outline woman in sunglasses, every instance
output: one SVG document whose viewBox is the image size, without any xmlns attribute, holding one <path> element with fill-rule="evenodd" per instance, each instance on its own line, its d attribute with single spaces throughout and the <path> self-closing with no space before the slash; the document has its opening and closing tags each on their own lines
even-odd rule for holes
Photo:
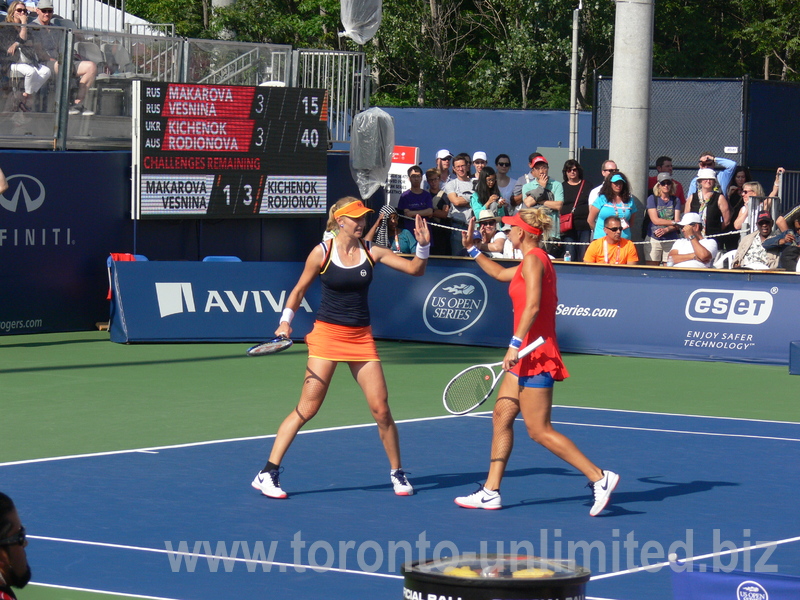
<svg viewBox="0 0 800 600">
<path fill-rule="evenodd" d="M 623 229 L 622 237 L 630 240 L 633 226 L 636 209 L 635 197 L 631 194 L 629 184 L 625 175 L 619 172 L 604 181 L 600 194 L 590 207 L 588 221 L 594 232 L 593 239 L 601 238 L 605 235 L 604 226 L 605 219 L 612 215 L 619 218 Z"/>
<path fill-rule="evenodd" d="M 513 212 L 511 208 L 511 199 L 516 181 L 509 173 L 511 166 L 511 162 L 510 157 L 506 154 L 499 154 L 495 159 L 495 163 L 497 178 L 497 186 L 500 191 L 500 195 L 507 203 L 506 209 L 508 215 Z"/>
<path fill-rule="evenodd" d="M 645 264 L 657 266 L 666 261 L 668 255 L 675 241 L 680 238 L 680 228 L 677 224 L 681 217 L 682 204 L 677 196 L 677 187 L 669 172 L 661 172 L 646 203 L 648 223 L 644 248 Z"/>
<path fill-rule="evenodd" d="M 1 36 L 3 40 L 2 47 L 6 49 L 6 54 L 14 59 L 9 68 L 11 75 L 23 79 L 23 91 L 20 100 L 14 109 L 23 112 L 31 111 L 30 97 L 37 92 L 51 76 L 51 70 L 43 64 L 48 58 L 39 55 L 39 51 L 34 43 L 28 30 L 28 10 L 23 1 L 15 0 L 9 7 L 6 21 L 18 25 L 14 27 L 3 27 Z"/>
</svg>

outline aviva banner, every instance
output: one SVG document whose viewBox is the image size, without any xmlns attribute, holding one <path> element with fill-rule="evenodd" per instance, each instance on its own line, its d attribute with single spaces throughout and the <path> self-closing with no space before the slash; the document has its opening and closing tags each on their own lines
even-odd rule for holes
<svg viewBox="0 0 800 600">
<path fill-rule="evenodd" d="M 800 319 L 795 308 L 800 305 L 800 277 L 794 274 L 696 271 L 678 269 L 558 264 L 558 341 L 564 352 L 778 364 L 788 364 L 790 342 L 800 339 Z M 115 262 L 113 282 L 115 297 L 112 307 L 112 340 L 120 342 L 151 341 L 256 341 L 270 336 L 276 327 L 280 312 L 301 271 L 302 263 L 263 263 Z M 469 259 L 430 259 L 425 275 L 416 279 L 379 265 L 369 294 L 373 329 L 376 338 L 504 347 L 511 336 L 513 317 L 506 286 L 487 276 Z M 310 332 L 319 298 L 318 281 L 310 290 L 293 323 L 295 339 Z"/>
</svg>

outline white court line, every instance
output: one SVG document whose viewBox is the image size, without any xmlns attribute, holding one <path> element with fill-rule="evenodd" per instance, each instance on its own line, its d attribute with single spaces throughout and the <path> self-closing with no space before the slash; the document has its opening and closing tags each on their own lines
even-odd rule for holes
<svg viewBox="0 0 800 600">
<path fill-rule="evenodd" d="M 5 462 L 0 462 L 0 467 L 7 466 L 21 465 L 82 458 L 109 456 L 133 453 L 143 453 L 158 454 L 158 451 L 227 443 L 268 439 L 274 438 L 276 434 L 202 441 L 180 444 L 130 449 L 48 457 Z M 376 427 L 376 423 L 369 423 L 323 428 L 298 431 L 298 435 L 355 429 L 369 427 Z M 445 415 L 441 416 L 417 418 L 395 421 L 399 424 L 457 418 L 459 417 L 455 415 Z"/>
<path fill-rule="evenodd" d="M 591 410 L 609 412 L 629 413 L 662 416 L 669 416 L 690 418 L 703 419 L 741 421 L 763 423 L 785 424 L 792 425 L 800 425 L 800 422 L 744 418 L 717 416 L 659 412 L 651 411 L 639 411 L 624 409 L 616 409 L 562 405 L 553 405 L 553 408 L 560 408 L 582 410 Z"/>
<path fill-rule="evenodd" d="M 78 587 L 43 583 L 32 581 L 28 584 L 32 587 L 41 587 L 73 591 L 93 593 L 119 596 L 149 600 L 180 600 L 174 598 L 160 597 L 134 594 L 121 592 L 117 592 Z"/>
<path fill-rule="evenodd" d="M 109 543 L 41 536 L 27 535 L 30 539 L 116 549 L 139 551 L 176 556 L 203 558 L 218 562 L 237 562 L 271 567 L 276 566 L 283 572 L 289 569 L 307 569 L 318 573 L 331 572 L 362 575 L 393 579 L 405 579 L 400 575 L 361 571 L 334 567 L 313 566 L 300 563 L 292 563 L 264 560 L 258 560 L 235 557 L 224 557 L 219 555 L 144 547 Z"/>
<path fill-rule="evenodd" d="M 800 536 L 771 542 L 764 542 L 750 546 L 701 555 L 679 560 L 680 564 L 702 560 L 737 553 L 761 549 L 788 543 L 800 541 Z M 590 578 L 591 581 L 609 578 L 612 577 L 636 573 L 643 571 L 654 570 L 670 565 L 670 561 L 666 561 L 647 566 L 638 567 L 621 571 L 597 575 Z"/>
<path fill-rule="evenodd" d="M 553 424 L 614 429 L 652 432 L 681 434 L 739 438 L 769 440 L 800 442 L 799 438 L 793 438 L 770 436 L 760 436 L 744 434 L 736 434 L 682 430 L 650 428 L 614 425 L 608 425 L 559 421 L 552 421 Z M 477 413 L 469 416 L 480 418 L 491 418 L 491 414 L 483 413 Z M 518 416 L 517 420 L 522 420 Z"/>
</svg>

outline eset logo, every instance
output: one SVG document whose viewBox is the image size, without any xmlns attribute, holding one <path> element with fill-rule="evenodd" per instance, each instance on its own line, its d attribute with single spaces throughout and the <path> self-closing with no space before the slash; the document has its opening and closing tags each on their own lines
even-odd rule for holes
<svg viewBox="0 0 800 600">
<path fill-rule="evenodd" d="M 686 317 L 693 321 L 716 322 L 753 325 L 764 323 L 770 316 L 773 305 L 773 297 L 769 292 L 754 291 L 707 289 L 698 289 L 693 292 L 687 302 L 685 310 Z"/>
</svg>

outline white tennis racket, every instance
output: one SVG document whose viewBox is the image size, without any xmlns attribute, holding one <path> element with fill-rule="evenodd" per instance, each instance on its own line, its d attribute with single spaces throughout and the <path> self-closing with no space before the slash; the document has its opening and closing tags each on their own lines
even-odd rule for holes
<svg viewBox="0 0 800 600">
<path fill-rule="evenodd" d="M 502 368 L 498 371 L 494 371 L 498 367 L 502 367 L 503 361 L 492 364 L 475 365 L 465 369 L 452 378 L 445 388 L 443 395 L 443 403 L 446 410 L 455 415 L 463 415 L 473 410 L 485 402 L 491 395 L 498 382 L 505 372 Z M 545 342 L 544 338 L 540 336 L 534 342 L 519 351 L 520 360 Z"/>
<path fill-rule="evenodd" d="M 250 347 L 247 351 L 247 356 L 261 356 L 274 354 L 287 349 L 293 345 L 292 340 L 286 337 L 278 336 L 266 342 Z"/>
</svg>

